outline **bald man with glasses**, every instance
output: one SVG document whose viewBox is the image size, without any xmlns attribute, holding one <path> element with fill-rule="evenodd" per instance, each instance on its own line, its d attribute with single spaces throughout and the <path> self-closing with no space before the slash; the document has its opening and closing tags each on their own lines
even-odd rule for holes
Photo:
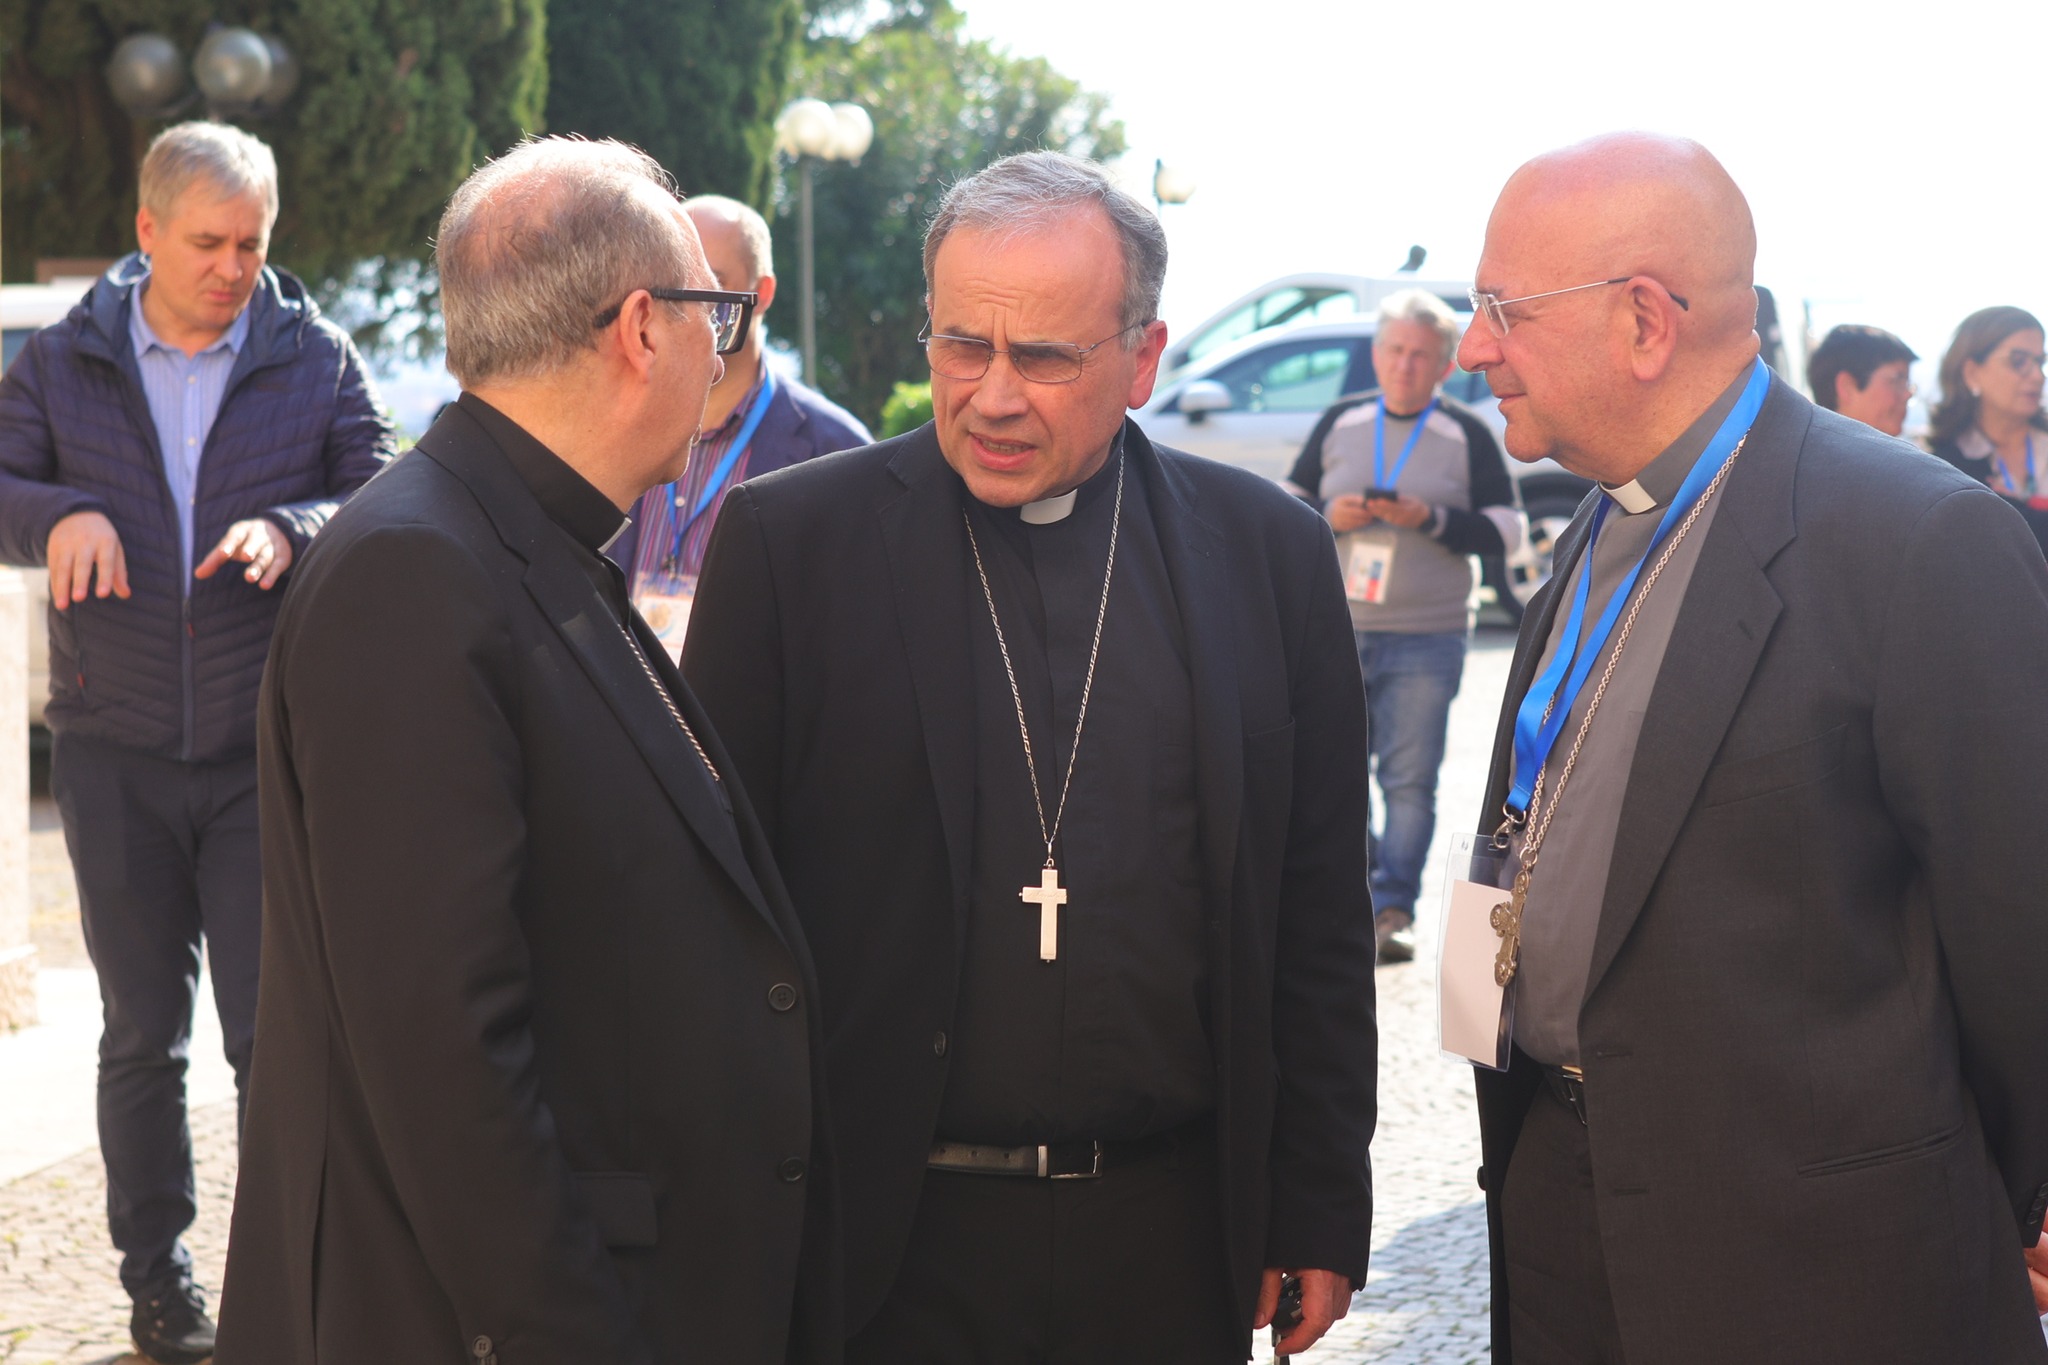
<svg viewBox="0 0 2048 1365">
<path fill-rule="evenodd" d="M 1555 547 L 1556 574 L 1529 606 L 1511 670 L 1475 856 L 1456 869 L 1442 978 L 1448 1018 L 1485 1016 L 1463 1046 L 1475 1062 L 1492 1252 L 1494 1360 L 1502 1365 L 1768 1365 L 2048 1361 L 2021 1252 L 2036 1243 L 2048 1202 L 2048 906 L 2035 857 L 2037 789 L 2048 766 L 2048 569 L 2024 523 L 1984 487 L 1866 426 L 1815 407 L 1757 359 L 1751 213 L 1729 174 L 1697 143 L 1621 133 L 1537 157 L 1509 179 L 1489 223 L 1460 360 L 1500 396 L 1510 456 L 1552 459 L 1599 484 Z"/>
</svg>

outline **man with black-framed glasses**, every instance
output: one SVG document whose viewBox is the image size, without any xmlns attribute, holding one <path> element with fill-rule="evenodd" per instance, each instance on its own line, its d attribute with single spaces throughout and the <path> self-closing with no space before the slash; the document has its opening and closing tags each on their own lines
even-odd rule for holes
<svg viewBox="0 0 2048 1365">
<path fill-rule="evenodd" d="M 834 1230 L 815 986 L 804 941 L 731 759 L 604 554 L 641 492 L 680 475 L 722 360 L 742 344 L 753 297 L 718 290 L 670 181 L 647 155 L 614 142 L 547 139 L 525 143 L 473 174 L 450 201 L 435 241 L 449 364 L 464 392 L 415 447 L 337 518 L 293 572 L 259 714 L 265 885 L 265 991 L 216 1358 L 224 1365 L 333 1361 L 608 1362 L 649 1365 L 699 1358 L 762 1365 L 831 1365 L 838 1357 Z"/>
<path fill-rule="evenodd" d="M 684 661 L 760 810 L 819 964 L 847 1240 L 848 1359 L 858 1365 L 967 1361 L 1044 1365 L 1241 1362 L 1295 1278 L 1302 1292 L 1279 1349 L 1303 1352 L 1345 1311 L 1369 1259 L 1375 1061 L 1363 691 L 1331 533 L 1320 517 L 1267 480 L 1153 445 L 1128 414 L 1149 398 L 1167 329 L 1156 320 L 1167 246 L 1156 216 L 1095 165 L 1050 152 L 1002 160 L 950 190 L 924 242 L 934 423 L 899 438 L 752 480 L 731 494 L 712 541 Z"/>
<path fill-rule="evenodd" d="M 1516 459 L 1550 458 L 1599 484 L 1556 544 L 1554 576 L 1529 604 L 1511 668 L 1476 845 L 1454 856 L 1442 963 L 1446 1046 L 1475 1061 L 1492 1261 L 1493 1359 L 1501 1365 L 1806 1365 L 1816 1361 L 2048 1363 L 2024 1259 L 2048 1210 L 2048 902 L 2039 868 L 2039 786 L 2048 765 L 2048 567 L 2022 519 L 1985 486 L 1858 421 L 1817 408 L 1759 360 L 1751 210 L 1727 170 L 1696 142 L 1617 133 L 1537 157 L 1510 178 L 1489 220 L 1460 364 L 1487 373 Z"/>
</svg>

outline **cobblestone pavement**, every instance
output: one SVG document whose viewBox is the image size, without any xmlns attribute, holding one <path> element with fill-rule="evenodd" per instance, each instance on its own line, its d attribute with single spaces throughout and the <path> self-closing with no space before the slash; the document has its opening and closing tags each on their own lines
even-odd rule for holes
<svg viewBox="0 0 2048 1365">
<path fill-rule="evenodd" d="M 1376 1196 L 1373 1267 L 1348 1316 L 1315 1351 L 1292 1358 L 1301 1365 L 1467 1365 L 1488 1360 L 1484 1209 L 1475 1179 L 1479 1158 L 1469 1069 L 1438 1054 L 1434 1018 L 1436 900 L 1443 835 L 1467 827 L 1476 810 L 1512 641 L 1504 632 L 1482 632 L 1475 642 L 1457 704 L 1439 798 L 1440 836 L 1425 883 L 1419 961 L 1379 971 L 1380 1123 L 1373 1149 Z M 127 1302 L 117 1282 L 117 1256 L 106 1243 L 104 1177 L 97 1151 L 87 1151 L 0 1188 L 0 1361 L 7 1365 L 145 1365 L 127 1351 Z M 203 1285 L 219 1289 L 235 1170 L 232 1102 L 202 1107 L 192 1116 L 200 1215 L 188 1237 Z M 39 941 L 55 947 L 68 941 L 64 929 L 39 885 Z"/>
</svg>

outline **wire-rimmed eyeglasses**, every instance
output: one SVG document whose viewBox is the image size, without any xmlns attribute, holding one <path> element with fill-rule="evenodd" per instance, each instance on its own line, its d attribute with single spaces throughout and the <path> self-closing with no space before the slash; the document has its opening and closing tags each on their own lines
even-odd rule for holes
<svg viewBox="0 0 2048 1365">
<path fill-rule="evenodd" d="M 716 353 L 722 356 L 736 353 L 745 343 L 749 322 L 758 297 L 756 292 L 656 287 L 645 290 L 654 299 L 673 302 L 701 302 L 709 304 Z M 604 328 L 617 319 L 624 305 L 624 299 L 598 315 L 593 322 L 594 328 Z"/>
<path fill-rule="evenodd" d="M 1511 325 L 1504 310 L 1510 305 L 1596 288 L 1625 284 L 1638 277 L 1632 275 L 1602 280 L 1571 287 L 1504 299 L 1494 294 L 1473 289 L 1467 291 L 1475 314 L 1482 319 L 1497 338 L 1506 338 Z M 1667 289 L 1666 291 L 1681 310 L 1689 311 L 1689 301 Z"/>
<path fill-rule="evenodd" d="M 938 376 L 959 380 L 978 380 L 988 372 L 996 355 L 1007 356 L 1020 378 L 1038 384 L 1065 384 L 1080 378 L 1088 353 L 1148 323 L 1134 323 L 1099 341 L 1086 346 L 1059 342 L 1016 343 L 1001 351 L 985 340 L 931 332 L 929 320 L 917 337 L 926 353 L 930 369 Z"/>
</svg>

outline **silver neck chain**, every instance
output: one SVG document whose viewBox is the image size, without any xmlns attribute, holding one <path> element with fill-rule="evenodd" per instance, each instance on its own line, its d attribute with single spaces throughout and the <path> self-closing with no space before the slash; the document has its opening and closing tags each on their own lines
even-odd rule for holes
<svg viewBox="0 0 2048 1365">
<path fill-rule="evenodd" d="M 1046 867 L 1054 866 L 1053 850 L 1063 818 L 1097 668 L 1121 520 L 1125 467 L 1119 446 L 1117 480 L 1108 558 L 1070 756 L 1055 812 L 1048 824 L 1020 690 L 968 509 L 961 509 L 977 572 L 994 629 L 1016 713 L 1039 825 L 1046 848 Z"/>
<path fill-rule="evenodd" d="M 1530 830 L 1517 856 L 1522 870 L 1532 875 L 1560 801 L 1574 772 L 1591 727 L 1647 597 L 1672 560 L 1679 547 L 1726 480 L 1746 441 L 1746 433 L 1667 542 L 1626 614 L 1595 691 L 1584 714 L 1550 800 L 1546 804 L 1542 793 L 1549 763 L 1538 769 L 1525 819 Z M 1592 569 L 1590 549 L 1583 572 L 1590 576 Z"/>
<path fill-rule="evenodd" d="M 722 782 L 722 778 L 695 732 L 681 712 L 668 689 L 662 682 L 629 625 L 621 621 L 620 628 L 642 670 L 667 710 L 703 763 L 715 784 Z"/>
</svg>

